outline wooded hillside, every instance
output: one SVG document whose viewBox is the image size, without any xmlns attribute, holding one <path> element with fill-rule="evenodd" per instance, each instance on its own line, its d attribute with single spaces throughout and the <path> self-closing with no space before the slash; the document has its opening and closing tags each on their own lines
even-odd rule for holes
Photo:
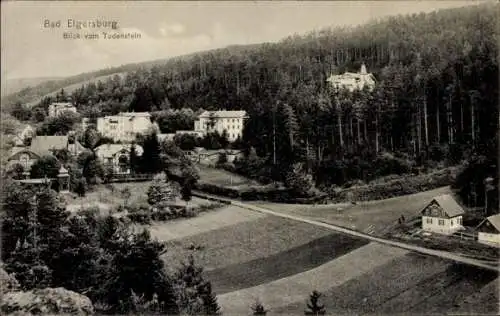
<svg viewBox="0 0 500 316">
<path fill-rule="evenodd" d="M 244 134 L 244 142 L 255 149 L 266 165 L 282 172 L 298 161 L 305 163 L 307 171 L 314 171 L 316 181 L 327 183 L 342 183 L 350 179 L 368 180 L 376 176 L 369 166 L 379 152 L 391 152 L 411 165 L 445 160 L 458 161 L 479 145 L 487 146 L 498 130 L 498 30 L 499 4 L 483 5 L 408 16 L 393 17 L 354 28 L 335 28 L 287 38 L 277 43 L 222 49 L 169 60 L 163 64 L 140 68 L 129 66 L 116 71 L 132 70 L 122 79 L 117 76 L 96 84 L 91 83 L 73 92 L 72 97 L 81 112 L 88 116 L 100 116 L 125 110 L 152 111 L 174 108 L 246 110 L 250 115 Z M 332 90 L 325 81 L 329 75 L 358 70 L 363 61 L 379 82 L 373 92 L 364 91 L 353 93 Z M 46 107 L 50 100 L 46 99 L 39 106 Z M 341 174 L 332 171 L 341 168 Z M 344 166 L 356 166 L 348 170 Z"/>
</svg>

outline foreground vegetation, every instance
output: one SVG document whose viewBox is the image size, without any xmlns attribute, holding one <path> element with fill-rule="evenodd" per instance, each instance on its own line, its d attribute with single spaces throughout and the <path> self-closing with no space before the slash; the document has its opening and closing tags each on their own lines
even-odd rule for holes
<svg viewBox="0 0 500 316">
<path fill-rule="evenodd" d="M 34 192 L 9 181 L 2 194 L 4 209 L 2 216 L 2 259 L 5 263 L 6 271 L 14 274 L 22 289 L 26 291 L 34 288 L 61 287 L 89 296 L 97 311 L 107 313 L 159 313 L 175 314 L 180 313 L 197 314 L 201 313 L 216 314 L 218 310 L 215 296 L 212 292 L 210 283 L 201 278 L 202 269 L 191 259 L 181 258 L 184 262 L 176 273 L 168 274 L 164 263 L 160 257 L 168 250 L 163 243 L 152 240 L 147 230 L 137 233 L 130 230 L 127 223 L 110 216 L 104 217 L 100 216 L 84 215 L 71 216 L 55 192 L 46 187 Z"/>
</svg>

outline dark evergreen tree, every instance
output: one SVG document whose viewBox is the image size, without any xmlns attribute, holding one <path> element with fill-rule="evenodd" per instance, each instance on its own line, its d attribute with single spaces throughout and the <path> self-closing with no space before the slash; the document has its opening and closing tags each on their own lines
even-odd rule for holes
<svg viewBox="0 0 500 316">
<path fill-rule="evenodd" d="M 203 304 L 203 315 L 221 315 L 221 309 L 217 302 L 217 298 L 215 294 L 215 293 L 212 292 L 212 287 L 210 282 L 207 282 L 202 289 L 200 294 Z"/>
<path fill-rule="evenodd" d="M 140 158 L 138 155 L 137 150 L 135 144 L 132 144 L 130 148 L 129 161 L 130 165 L 130 169 L 132 173 L 134 173 L 138 170 L 140 170 Z"/>
<path fill-rule="evenodd" d="M 145 136 L 143 142 L 143 153 L 141 157 L 141 166 L 140 170 L 145 173 L 151 173 L 149 174 L 157 173 L 161 171 L 163 167 L 162 160 L 160 155 L 161 151 L 160 145 L 156 133 L 152 133 Z"/>
<path fill-rule="evenodd" d="M 52 178 L 56 178 L 59 173 L 60 165 L 59 161 L 52 155 L 45 155 L 39 159 L 31 166 L 30 173 L 30 178 L 45 178 L 43 177 Z"/>
<path fill-rule="evenodd" d="M 213 315 L 217 315 L 220 309 L 217 304 L 215 296 L 212 292 L 210 282 L 205 281 L 202 275 L 203 271 L 202 267 L 195 265 L 194 258 L 191 254 L 186 262 L 183 262 L 176 274 L 176 279 L 177 303 L 181 311 L 190 315 L 197 315 L 202 314 Z"/>
<path fill-rule="evenodd" d="M 325 306 L 319 303 L 319 300 L 322 294 L 317 291 L 314 291 L 310 294 L 309 301 L 307 304 L 307 308 L 305 312 L 305 315 L 325 315 L 326 313 Z"/>
<path fill-rule="evenodd" d="M 251 307 L 252 313 L 253 315 L 258 316 L 263 316 L 267 315 L 267 311 L 268 312 L 263 305 L 263 304 L 258 301 L 256 301 Z"/>
</svg>

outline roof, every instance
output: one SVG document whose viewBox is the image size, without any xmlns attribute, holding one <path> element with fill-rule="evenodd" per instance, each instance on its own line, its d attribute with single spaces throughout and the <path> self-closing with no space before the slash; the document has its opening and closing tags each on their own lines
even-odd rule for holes
<svg viewBox="0 0 500 316">
<path fill-rule="evenodd" d="M 221 111 L 205 111 L 198 117 L 203 118 L 208 118 L 212 115 L 217 118 L 241 118 L 246 116 L 247 115 L 246 111 L 228 111 L 225 110 Z"/>
<path fill-rule="evenodd" d="M 149 117 L 151 116 L 149 112 L 122 112 L 118 114 L 118 116 L 133 117 Z"/>
<path fill-rule="evenodd" d="M 56 149 L 57 150 L 62 149 L 66 149 L 68 145 L 68 136 L 36 136 L 32 141 L 29 149 L 40 156 L 51 154 L 50 150 Z"/>
<path fill-rule="evenodd" d="M 497 231 L 500 231 L 500 214 L 496 214 L 488 217 L 484 220 L 478 225 L 478 228 L 483 225 L 486 221 L 490 222 L 492 226 L 494 226 Z"/>
<path fill-rule="evenodd" d="M 60 107 L 73 107 L 74 105 L 72 103 L 68 102 L 57 102 L 55 103 L 51 103 L 51 106 Z"/>
<path fill-rule="evenodd" d="M 130 144 L 105 144 L 98 146 L 95 150 L 95 151 L 99 157 L 104 158 L 111 158 L 117 153 L 123 150 L 130 151 L 130 149 L 132 145 Z M 143 149 L 140 145 L 135 145 L 136 151 L 138 155 L 142 155 Z"/>
<path fill-rule="evenodd" d="M 35 178 L 37 179 L 32 179 L 14 180 L 17 182 L 27 184 L 45 184 L 50 182 L 52 180 L 49 178 Z"/>
<path fill-rule="evenodd" d="M 465 213 L 464 209 L 460 206 L 452 195 L 448 194 L 444 194 L 433 198 L 435 199 L 432 200 L 437 202 L 438 204 L 449 217 L 453 217 L 461 215 Z"/>
</svg>

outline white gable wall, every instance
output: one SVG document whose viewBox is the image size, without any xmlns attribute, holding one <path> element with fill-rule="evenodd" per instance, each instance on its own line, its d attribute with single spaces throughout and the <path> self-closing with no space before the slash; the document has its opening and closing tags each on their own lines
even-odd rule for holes
<svg viewBox="0 0 500 316">
<path fill-rule="evenodd" d="M 457 216 L 449 219 L 447 218 L 434 217 L 426 216 L 422 216 L 422 229 L 426 231 L 438 233 L 447 235 L 452 234 L 457 231 L 463 228 L 462 223 L 462 216 Z"/>
<path fill-rule="evenodd" d="M 496 245 L 500 246 L 500 234 L 496 234 L 480 232 L 478 234 L 478 242 L 485 244 L 492 245 Z"/>
</svg>

